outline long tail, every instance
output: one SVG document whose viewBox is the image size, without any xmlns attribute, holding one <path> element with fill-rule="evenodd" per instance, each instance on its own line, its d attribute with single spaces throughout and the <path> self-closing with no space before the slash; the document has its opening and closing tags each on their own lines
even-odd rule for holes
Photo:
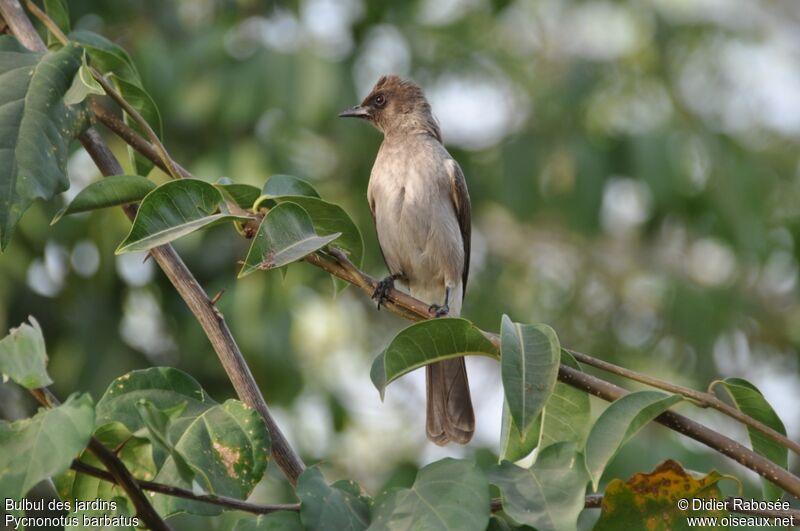
<svg viewBox="0 0 800 531">
<path fill-rule="evenodd" d="M 427 437 L 436 444 L 442 446 L 452 442 L 466 445 L 471 439 L 475 429 L 475 421 L 464 358 L 460 357 L 428 365 L 426 369 L 427 395 L 427 410 L 426 427 Z"/>
</svg>

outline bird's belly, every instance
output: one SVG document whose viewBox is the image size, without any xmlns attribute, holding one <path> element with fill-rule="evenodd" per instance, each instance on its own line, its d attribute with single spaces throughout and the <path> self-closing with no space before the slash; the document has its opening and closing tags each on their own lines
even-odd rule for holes
<svg viewBox="0 0 800 531">
<path fill-rule="evenodd" d="M 434 201 L 432 197 L 410 193 L 407 189 L 399 193 L 390 195 L 385 204 L 376 209 L 376 222 L 379 241 L 388 267 L 393 274 L 402 274 L 409 286 L 419 285 L 444 286 L 445 278 L 459 277 L 463 267 L 463 245 L 458 223 L 448 201 Z"/>
</svg>

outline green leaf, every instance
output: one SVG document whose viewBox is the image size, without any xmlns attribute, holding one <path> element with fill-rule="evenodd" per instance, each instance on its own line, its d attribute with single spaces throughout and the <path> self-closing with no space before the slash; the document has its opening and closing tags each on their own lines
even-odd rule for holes
<svg viewBox="0 0 800 531">
<path fill-rule="evenodd" d="M 252 244 L 238 277 L 241 278 L 259 269 L 273 269 L 292 263 L 320 249 L 339 237 L 339 233 L 321 236 L 315 232 L 311 219 L 305 209 L 294 203 L 288 202 L 280 204 L 269 211 L 262 222 Z"/>
<path fill-rule="evenodd" d="M 167 410 L 177 404 L 186 403 L 182 416 L 195 417 L 216 403 L 205 392 L 194 378 L 179 370 L 167 367 L 155 367 L 147 369 L 132 371 L 114 380 L 109 386 L 97 404 L 97 421 L 99 425 L 111 422 L 120 422 L 132 433 L 145 427 L 136 404 L 141 400 L 148 400 L 160 409 Z"/>
<path fill-rule="evenodd" d="M 0 372 L 3 376 L 28 389 L 34 389 L 48 386 L 53 383 L 46 369 L 48 359 L 41 329 L 35 318 L 29 316 L 29 324 L 23 322 L 18 328 L 12 328 L 7 336 L 0 341 Z"/>
<path fill-rule="evenodd" d="M 655 391 L 640 391 L 628 394 L 610 404 L 597 420 L 593 426 L 587 438 L 585 454 L 586 466 L 592 480 L 594 489 L 598 487 L 600 479 L 605 468 L 621 447 L 649 422 L 683 399 L 677 395 L 670 395 Z"/>
<path fill-rule="evenodd" d="M 498 351 L 485 335 L 469 321 L 459 318 L 438 318 L 413 324 L 400 332 L 383 352 L 374 360 L 370 375 L 373 383 L 383 397 L 387 385 L 401 376 L 428 364 L 460 356 L 479 355 L 498 359 Z"/>
<path fill-rule="evenodd" d="M 65 171 L 71 138 L 76 137 L 87 123 L 85 107 L 81 105 L 68 106 L 63 103 L 63 98 L 81 64 L 81 49 L 72 45 L 44 54 L 28 52 L 11 36 L 0 36 L 0 148 L 4 152 L 0 159 L 0 248 L 4 248 L 10 240 L 15 227 L 25 211 L 35 199 L 47 200 L 70 187 Z"/>
<path fill-rule="evenodd" d="M 552 444 L 560 442 L 574 442 L 578 448 L 583 446 L 591 424 L 591 402 L 588 394 L 558 381 L 553 391 L 536 421 L 532 423 L 524 440 L 521 436 L 505 404 L 501 432 L 501 443 L 500 460 L 517 461 L 527 456 L 536 447 L 543 449 Z M 561 363 L 580 371 L 580 366 L 571 354 L 561 349 Z"/>
<path fill-rule="evenodd" d="M 277 174 L 270 177 L 262 188 L 261 194 L 269 198 L 273 198 L 283 196 L 305 196 L 319 198 L 319 194 L 311 184 L 306 181 L 293 176 Z"/>
<path fill-rule="evenodd" d="M 344 209 L 337 205 L 314 197 L 294 196 L 285 196 L 277 199 L 278 203 L 291 202 L 299 205 L 305 209 L 311 218 L 315 231 L 320 235 L 327 235 L 335 233 L 341 233 L 336 242 L 336 247 L 343 249 L 349 253 L 349 258 L 357 267 L 361 267 L 363 260 L 363 239 L 359 229 Z"/>
<path fill-rule="evenodd" d="M 192 179 L 182 179 L 165 183 L 153 190 L 143 198 L 129 233 L 116 250 L 117 254 L 134 251 L 146 250 L 168 243 L 209 225 L 235 219 L 249 219 L 219 211 L 223 199 L 221 193 L 212 185 L 203 181 Z"/>
<path fill-rule="evenodd" d="M 574 443 L 557 443 L 542 450 L 538 455 L 535 464 L 529 469 L 522 468 L 506 461 L 491 468 L 488 473 L 489 481 L 500 489 L 504 512 L 518 523 L 533 526 L 539 531 L 574 531 L 577 527 L 577 519 L 584 506 L 584 500 L 588 475 L 585 469 L 583 456 L 576 452 Z"/>
<path fill-rule="evenodd" d="M 537 447 L 539 443 L 540 427 L 542 415 L 534 422 L 530 424 L 526 433 L 523 435 L 515 424 L 510 412 L 507 401 L 504 399 L 501 426 L 501 436 L 499 457 L 499 461 L 506 461 L 515 462 L 525 458 Z"/>
<path fill-rule="evenodd" d="M 98 422 L 120 422 L 134 434 L 147 427 L 147 432 L 165 443 L 169 450 L 165 455 L 155 455 L 158 471 L 155 481 L 196 490 L 200 489 L 215 494 L 245 499 L 264 474 L 270 444 L 269 437 L 262 419 L 256 411 L 235 400 L 230 400 L 221 405 L 213 401 L 189 375 L 172 368 L 153 368 L 145 370 L 134 371 L 115 380 L 98 403 Z M 206 515 L 219 514 L 220 508 L 206 504 L 160 495 L 154 496 L 154 505 L 159 512 L 166 516 L 183 511 Z M 175 459 L 175 454 L 180 455 L 193 472 L 193 480 L 187 480 L 180 461 Z M 142 416 L 142 401 L 150 402 Z M 164 415 L 157 414 L 153 410 L 160 410 Z"/>
<path fill-rule="evenodd" d="M 90 184 L 80 191 L 71 202 L 59 211 L 51 221 L 51 225 L 55 224 L 65 215 L 102 208 L 127 204 L 140 201 L 150 192 L 156 188 L 155 184 L 147 178 L 134 175 L 119 175 L 104 178 Z"/>
<path fill-rule="evenodd" d="M 77 42 L 86 50 L 90 57 L 92 65 L 105 74 L 110 74 L 109 78 L 123 98 L 142 116 L 159 137 L 162 137 L 162 120 L 157 107 L 148 93 L 144 90 L 140 76 L 133 62 L 125 50 L 107 39 L 95 33 L 84 30 L 76 30 L 69 35 L 70 40 Z M 135 152 L 129 147 L 136 174 L 147 175 L 153 167 L 153 163 L 140 154 Z M 145 136 L 144 130 L 125 113 L 123 120 L 141 135 Z"/>
<path fill-rule="evenodd" d="M 484 531 L 489 523 L 490 509 L 490 496 L 488 482 L 483 472 L 473 463 L 455 459 L 447 458 L 428 465 L 420 470 L 411 489 L 391 489 L 376 498 L 373 513 L 373 522 L 369 529 L 380 530 L 423 530 Z"/>
<path fill-rule="evenodd" d="M 722 503 L 724 498 L 717 483 L 725 477 L 714 471 L 703 477 L 696 478 L 686 472 L 680 464 L 670 459 L 661 464 L 651 473 L 638 473 L 625 482 L 619 479 L 614 479 L 609 483 L 603 496 L 600 517 L 592 531 L 646 530 L 651 531 L 675 531 L 692 529 L 687 523 L 687 517 L 703 518 L 708 517 L 720 519 L 727 515 L 727 511 L 715 510 L 699 505 L 697 509 L 681 510 L 678 505 L 680 500 L 687 500 L 691 503 L 715 501 L 718 505 Z"/>
<path fill-rule="evenodd" d="M 65 0 L 44 0 L 44 6 L 45 12 L 48 16 L 61 30 L 64 34 L 68 34 L 70 31 L 70 24 L 69 11 Z M 55 45 L 60 45 L 60 41 L 48 30 L 47 35 L 47 43 L 48 47 Z"/>
<path fill-rule="evenodd" d="M 301 522 L 299 513 L 287 511 L 280 511 L 271 514 L 246 517 L 239 520 L 234 528 L 234 531 L 305 531 Z"/>
<path fill-rule="evenodd" d="M 724 380 L 713 382 L 712 386 L 720 383 L 730 395 L 737 408 L 743 413 L 755 419 L 785 436 L 786 429 L 780 418 L 758 389 L 747 380 L 739 378 L 728 378 Z M 747 427 L 752 449 L 757 453 L 765 457 L 783 468 L 788 470 L 788 449 L 759 431 L 750 427 Z M 762 477 L 762 492 L 765 500 L 772 500 L 781 499 L 784 490 Z"/>
<path fill-rule="evenodd" d="M 88 394 L 70 396 L 68 400 L 58 407 L 40 410 L 34 417 L 10 423 L 0 420 L 0 491 L 6 497 L 18 499 L 25 495 L 39 481 L 58 474 L 69 468 L 73 459 L 77 457 L 85 447 L 93 431 L 95 418 L 92 400 Z"/>
<path fill-rule="evenodd" d="M 90 94 L 105 95 L 105 91 L 99 83 L 93 76 L 88 66 L 84 55 L 82 61 L 82 65 L 74 77 L 71 85 L 64 97 L 63 102 L 68 105 L 74 105 L 83 102 Z"/>
<path fill-rule="evenodd" d="M 192 485 L 192 491 L 198 491 L 207 492 L 208 485 L 200 485 L 195 482 L 195 472 L 184 457 L 172 442 L 168 432 L 174 418 L 178 416 L 185 410 L 187 403 L 183 402 L 167 410 L 159 410 L 149 400 L 141 399 L 136 405 L 150 440 L 152 444 L 167 452 L 174 463 L 175 469 L 183 483 Z"/>
<path fill-rule="evenodd" d="M 339 481 L 330 486 L 326 483 L 322 474 L 317 467 L 310 467 L 303 472 L 298 479 L 296 493 L 301 502 L 300 518 L 306 529 L 317 531 L 356 531 L 366 529 L 370 521 L 369 500 L 361 495 L 359 486 L 354 483 L 346 481 Z"/>
<path fill-rule="evenodd" d="M 507 315 L 503 315 L 501 325 L 501 371 L 505 397 L 511 415 L 522 436 L 526 435 L 531 425 L 536 419 L 553 391 L 557 377 L 561 351 L 558 339 L 551 327 L 544 325 L 525 325 L 511 322 Z"/>
<path fill-rule="evenodd" d="M 260 195 L 260 190 L 254 186 L 246 184 L 235 183 L 231 179 L 223 177 L 213 184 L 214 186 L 221 191 L 224 197 L 243 209 L 252 209 L 256 200 Z"/>
</svg>

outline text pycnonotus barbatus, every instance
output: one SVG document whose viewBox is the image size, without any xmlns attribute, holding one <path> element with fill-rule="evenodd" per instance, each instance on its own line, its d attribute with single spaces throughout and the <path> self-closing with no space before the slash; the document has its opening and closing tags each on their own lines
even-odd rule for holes
<svg viewBox="0 0 800 531">
<path fill-rule="evenodd" d="M 456 316 L 460 314 L 469 268 L 471 223 L 470 218 L 470 201 L 463 172 L 443 145 L 440 130 L 422 90 L 412 82 L 393 75 L 382 77 L 361 104 L 343 112 L 339 116 L 365 119 L 383 133 L 384 137 L 371 172 L 367 195 L 382 253 L 390 275 L 380 283 L 373 297 L 380 303 L 396 279 L 406 285 L 411 295 L 429 304 L 437 316 Z M 475 422 L 464 359 L 460 357 L 426 366 L 427 398 L 426 432 L 429 439 L 441 446 L 449 442 L 468 443 L 474 432 Z"/>
</svg>

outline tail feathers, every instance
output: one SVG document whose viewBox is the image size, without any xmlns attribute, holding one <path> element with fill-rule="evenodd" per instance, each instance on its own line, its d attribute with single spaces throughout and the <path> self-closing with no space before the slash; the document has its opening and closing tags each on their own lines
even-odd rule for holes
<svg viewBox="0 0 800 531">
<path fill-rule="evenodd" d="M 471 440 L 475 427 L 475 421 L 464 358 L 460 357 L 428 365 L 426 369 L 427 393 L 427 412 L 426 427 L 427 437 L 436 444 L 442 446 L 452 442 L 460 444 L 466 444 Z"/>
</svg>

